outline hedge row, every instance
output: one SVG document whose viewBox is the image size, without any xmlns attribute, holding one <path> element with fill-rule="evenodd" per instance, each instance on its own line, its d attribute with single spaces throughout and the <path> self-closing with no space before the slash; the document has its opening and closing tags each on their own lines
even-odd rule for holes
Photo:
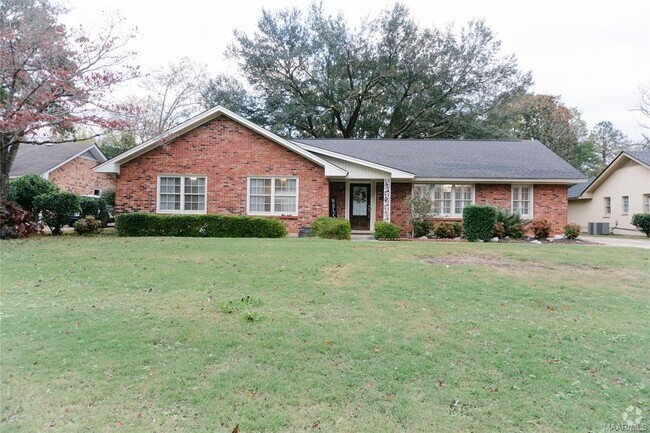
<svg viewBox="0 0 650 433">
<path fill-rule="evenodd" d="M 495 207 L 484 205 L 471 205 L 463 208 L 463 223 L 466 239 L 471 242 L 475 242 L 481 240 L 485 241 L 490 239 L 492 237 L 495 224 L 497 220 L 497 212 Z"/>
<path fill-rule="evenodd" d="M 189 237 L 221 237 L 240 238 L 244 237 L 265 238 L 277 238 L 287 236 L 287 230 L 281 220 L 271 218 L 240 216 L 214 215 L 161 215 L 146 213 L 126 213 L 118 216 L 116 220 L 117 233 L 121 236 L 166 236 Z"/>
</svg>

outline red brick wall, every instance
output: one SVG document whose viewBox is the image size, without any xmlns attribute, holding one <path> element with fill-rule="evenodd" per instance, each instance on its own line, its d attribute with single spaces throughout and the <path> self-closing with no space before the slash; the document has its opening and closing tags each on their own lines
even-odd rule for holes
<svg viewBox="0 0 650 433">
<path fill-rule="evenodd" d="M 98 161 L 80 156 L 49 173 L 48 179 L 56 184 L 62 190 L 68 191 L 80 195 L 92 195 L 95 189 L 103 190 L 115 187 L 116 183 L 114 176 L 110 174 L 92 172 L 92 168 L 98 165 Z"/>
<path fill-rule="evenodd" d="M 121 166 L 121 173 L 118 177 L 116 195 L 116 212 L 143 211 L 156 212 L 156 198 L 157 176 L 161 174 L 190 174 L 207 176 L 207 213 L 246 215 L 247 176 L 298 176 L 298 217 L 282 217 L 289 231 L 295 233 L 302 226 L 309 226 L 314 218 L 329 215 L 329 184 L 322 167 L 310 161 L 233 121 L 224 117 L 219 117 Z"/>
<path fill-rule="evenodd" d="M 511 209 L 511 184 L 475 184 L 475 202 L 476 204 L 497 206 Z"/>
<path fill-rule="evenodd" d="M 564 227 L 567 223 L 568 215 L 568 210 L 567 185 L 538 185 L 533 186 L 533 216 L 536 218 L 543 218 L 549 221 L 552 225 L 551 234 L 564 234 Z"/>
<path fill-rule="evenodd" d="M 412 189 L 412 184 L 408 183 L 397 183 L 393 182 L 391 186 L 391 222 L 397 225 L 401 228 L 401 234 L 404 235 L 410 230 L 410 226 L 408 224 L 409 215 L 405 203 L 406 198 L 411 195 Z"/>
</svg>

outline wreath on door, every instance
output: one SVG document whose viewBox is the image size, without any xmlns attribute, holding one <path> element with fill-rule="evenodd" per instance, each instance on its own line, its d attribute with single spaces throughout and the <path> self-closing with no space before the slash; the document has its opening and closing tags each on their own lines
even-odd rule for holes
<svg viewBox="0 0 650 433">
<path fill-rule="evenodd" d="M 361 188 L 355 190 L 353 197 L 354 201 L 358 203 L 362 203 L 366 202 L 367 198 L 367 195 L 365 190 Z"/>
</svg>

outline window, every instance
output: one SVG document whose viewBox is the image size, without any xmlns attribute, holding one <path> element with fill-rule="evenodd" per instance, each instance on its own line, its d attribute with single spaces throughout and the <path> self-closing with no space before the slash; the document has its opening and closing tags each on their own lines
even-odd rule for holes
<svg viewBox="0 0 650 433">
<path fill-rule="evenodd" d="M 623 214 L 627 214 L 629 211 L 629 196 L 622 196 L 622 212 Z"/>
<path fill-rule="evenodd" d="M 102 191 L 99 189 L 94 189 L 93 194 L 95 196 L 100 196 Z"/>
<path fill-rule="evenodd" d="M 522 217 L 526 217 L 528 218 L 532 217 L 532 186 L 528 185 L 512 185 L 512 212 L 518 212 Z"/>
<path fill-rule="evenodd" d="M 604 197 L 604 211 L 605 215 L 610 215 L 611 213 L 611 197 Z"/>
<path fill-rule="evenodd" d="M 255 178 L 249 178 L 248 189 L 248 213 L 253 214 L 286 215 L 297 215 L 297 196 L 298 182 L 297 178 L 263 177 L 257 177 Z"/>
<path fill-rule="evenodd" d="M 162 213 L 205 213 L 206 209 L 206 178 L 195 176 L 160 176 L 158 190 L 158 211 Z"/>
<path fill-rule="evenodd" d="M 647 194 L 643 196 L 644 200 L 644 213 L 650 213 L 650 194 Z"/>
<path fill-rule="evenodd" d="M 423 184 L 414 184 L 414 194 L 429 196 L 433 199 L 436 212 L 441 216 L 450 217 L 462 217 L 464 207 L 471 205 L 473 201 L 473 186 L 468 184 L 460 184 L 456 185 L 450 184 L 437 184 L 433 185 Z"/>
</svg>

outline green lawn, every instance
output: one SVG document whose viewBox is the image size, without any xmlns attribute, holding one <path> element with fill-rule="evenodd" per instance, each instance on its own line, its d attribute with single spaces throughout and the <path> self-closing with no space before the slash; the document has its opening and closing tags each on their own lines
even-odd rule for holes
<svg viewBox="0 0 650 433">
<path fill-rule="evenodd" d="M 81 237 L 65 236 L 1 242 L 1 431 L 125 432 L 170 431 L 230 432 L 238 423 L 242 432 L 265 431 L 389 432 L 604 431 L 606 423 L 621 424 L 626 407 L 640 407 L 646 423 L 650 417 L 650 250 L 571 245 L 432 243 L 372 243 L 294 239 L 279 240 Z"/>
</svg>

